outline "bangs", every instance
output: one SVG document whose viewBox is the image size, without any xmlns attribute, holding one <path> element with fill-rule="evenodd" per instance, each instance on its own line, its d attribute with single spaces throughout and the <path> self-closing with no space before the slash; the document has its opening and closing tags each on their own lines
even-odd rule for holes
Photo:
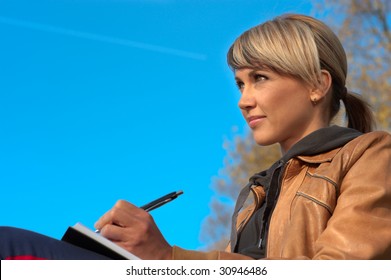
<svg viewBox="0 0 391 280">
<path fill-rule="evenodd" d="M 276 62 L 273 63 L 273 56 L 267 51 L 269 48 L 270 42 L 265 41 L 263 38 L 258 38 L 255 40 L 252 30 L 249 30 L 242 34 L 234 43 L 230 48 L 227 55 L 228 64 L 232 70 L 236 70 L 244 68 L 265 68 L 270 69 L 279 73 L 283 72 Z"/>
<path fill-rule="evenodd" d="M 227 61 L 229 66 L 233 71 L 243 68 L 267 68 L 279 74 L 298 78 L 311 85 L 316 84 L 321 71 L 317 48 L 310 28 L 304 24 L 287 20 L 283 18 L 276 18 L 276 19 L 266 22 L 251 29 L 242 34 L 233 44 L 230 48 L 227 54 Z"/>
</svg>

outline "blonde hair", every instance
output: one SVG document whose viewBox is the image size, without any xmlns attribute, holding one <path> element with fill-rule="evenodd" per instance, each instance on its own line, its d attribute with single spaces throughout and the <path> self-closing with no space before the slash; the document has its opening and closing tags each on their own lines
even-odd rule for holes
<svg viewBox="0 0 391 280">
<path fill-rule="evenodd" d="M 345 86 L 347 71 L 347 61 L 344 49 L 339 39 L 327 25 L 320 21 L 309 16 L 294 14 L 286 14 L 252 28 L 242 34 L 233 44 L 228 51 L 227 60 L 230 67 L 234 70 L 244 68 L 266 68 L 282 75 L 290 76 L 301 80 L 311 86 L 318 87 L 321 79 L 321 71 L 325 70 L 329 72 L 332 78 L 332 98 L 329 111 L 330 119 L 336 115 L 340 108 L 340 99 L 344 102 L 348 119 L 348 126 L 364 132 L 372 131 L 373 117 L 368 105 L 359 97 L 348 92 Z"/>
</svg>

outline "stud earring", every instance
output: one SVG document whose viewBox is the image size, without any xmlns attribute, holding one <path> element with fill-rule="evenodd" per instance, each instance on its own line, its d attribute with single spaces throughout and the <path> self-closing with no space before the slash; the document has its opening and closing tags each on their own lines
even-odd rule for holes
<svg viewBox="0 0 391 280">
<path fill-rule="evenodd" d="M 314 104 L 312 105 L 316 105 L 317 104 L 317 100 L 318 99 L 314 98 L 310 101 Z"/>
</svg>

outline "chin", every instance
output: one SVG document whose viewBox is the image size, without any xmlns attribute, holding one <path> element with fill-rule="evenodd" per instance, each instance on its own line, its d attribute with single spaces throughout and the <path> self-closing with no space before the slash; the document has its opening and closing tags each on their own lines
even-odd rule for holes
<svg viewBox="0 0 391 280">
<path fill-rule="evenodd" d="M 272 145 L 276 143 L 278 142 L 275 139 L 266 137 L 264 136 L 266 135 L 258 136 L 255 134 L 253 134 L 253 138 L 256 143 L 261 146 L 267 146 Z"/>
</svg>

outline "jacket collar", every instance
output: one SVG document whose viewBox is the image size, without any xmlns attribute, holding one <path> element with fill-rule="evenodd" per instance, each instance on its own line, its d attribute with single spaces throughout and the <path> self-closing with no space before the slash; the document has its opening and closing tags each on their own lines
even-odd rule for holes
<svg viewBox="0 0 391 280">
<path fill-rule="evenodd" d="M 309 156 L 297 156 L 297 158 L 307 163 L 318 163 L 331 162 L 332 160 L 342 147 L 340 147 L 330 151 L 320 154 Z"/>
</svg>

